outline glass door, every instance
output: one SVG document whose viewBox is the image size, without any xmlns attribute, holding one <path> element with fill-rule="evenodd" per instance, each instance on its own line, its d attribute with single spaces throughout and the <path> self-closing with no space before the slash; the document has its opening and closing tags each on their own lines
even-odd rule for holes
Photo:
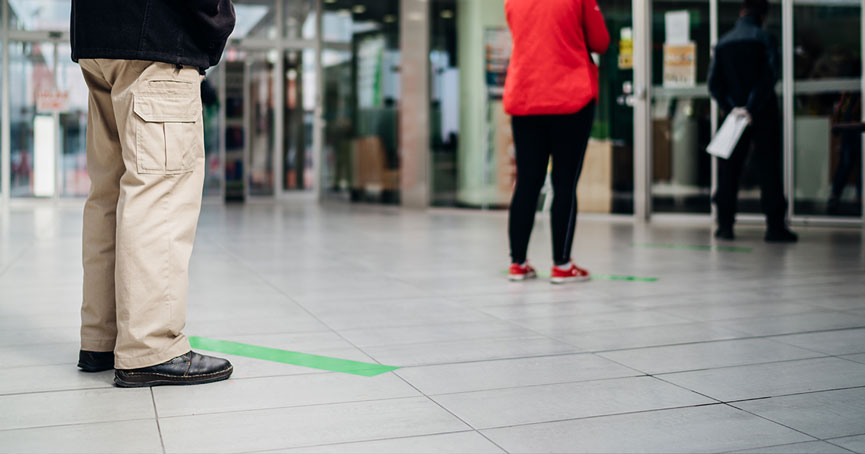
<svg viewBox="0 0 865 454">
<path fill-rule="evenodd" d="M 703 151 L 711 139 L 711 104 L 707 86 L 707 81 L 710 58 L 710 0 L 679 0 L 671 1 L 651 0 L 651 43 L 650 54 L 652 70 L 649 79 L 652 88 L 649 107 L 651 160 L 649 164 L 651 208 L 654 213 L 711 213 L 711 158 Z"/>
<path fill-rule="evenodd" d="M 391 204 L 399 202 L 400 163 L 398 148 L 398 113 L 401 86 L 400 67 L 399 0 L 379 0 L 368 2 L 359 2 L 351 0 L 328 0 L 323 3 L 323 46 L 322 57 L 324 136 L 324 147 L 322 171 L 323 189 L 331 196 L 359 201 Z"/>
<path fill-rule="evenodd" d="M 819 2 L 796 0 L 793 11 L 794 31 L 793 35 L 794 63 L 793 124 L 793 214 L 798 217 L 829 216 L 837 219 L 862 218 L 862 133 L 846 132 L 843 125 L 862 121 L 862 65 L 861 44 L 862 10 L 859 1 L 829 0 Z"/>
<path fill-rule="evenodd" d="M 32 197 L 87 196 L 90 184 L 86 169 L 85 141 L 88 91 L 79 67 L 70 60 L 70 44 L 56 41 L 42 42 L 10 42 L 10 91 L 11 197 Z"/>
</svg>

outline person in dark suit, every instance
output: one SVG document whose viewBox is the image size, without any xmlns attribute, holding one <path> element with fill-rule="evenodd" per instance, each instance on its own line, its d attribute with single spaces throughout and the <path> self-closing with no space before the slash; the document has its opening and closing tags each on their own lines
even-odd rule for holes
<svg viewBox="0 0 865 454">
<path fill-rule="evenodd" d="M 782 173 L 781 123 L 775 86 L 780 76 L 778 48 L 772 36 L 763 28 L 769 12 L 769 0 L 744 0 L 741 16 L 732 30 L 723 36 L 716 46 L 709 77 L 709 90 L 721 109 L 728 114 L 735 111 L 750 117 L 751 123 L 730 158 L 718 162 L 718 188 L 714 198 L 718 211 L 718 228 L 715 235 L 718 239 L 731 240 L 735 238 L 733 227 L 737 208 L 739 180 L 745 163 L 752 147 L 754 148 L 754 163 L 759 166 L 761 190 L 761 205 L 767 219 L 766 242 L 796 242 L 799 238 L 786 227 L 787 202 L 784 196 Z"/>
</svg>

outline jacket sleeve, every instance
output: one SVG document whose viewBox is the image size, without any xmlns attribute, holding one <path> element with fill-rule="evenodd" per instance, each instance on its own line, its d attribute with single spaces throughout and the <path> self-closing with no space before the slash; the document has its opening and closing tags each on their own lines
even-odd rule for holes
<svg viewBox="0 0 865 454">
<path fill-rule="evenodd" d="M 766 65 L 763 69 L 761 81 L 756 85 L 749 95 L 746 107 L 749 113 L 753 115 L 761 111 L 773 97 L 776 83 L 779 79 L 778 50 L 772 40 L 767 38 L 761 42 L 765 47 L 766 57 L 765 61 Z"/>
<path fill-rule="evenodd" d="M 719 55 L 719 50 L 717 47 L 710 66 L 708 81 L 708 87 L 711 94 L 718 104 L 721 109 L 726 112 L 730 112 L 735 106 L 731 105 L 725 80 L 722 67 L 723 63 Z"/>
<path fill-rule="evenodd" d="M 610 36 L 602 14 L 596 0 L 581 0 L 583 17 L 584 34 L 586 38 L 586 44 L 589 50 L 596 53 L 601 54 L 605 53 L 610 43 Z"/>
<path fill-rule="evenodd" d="M 219 0 L 183 0 L 188 2 L 187 5 L 194 10 L 203 12 L 210 16 L 214 16 L 218 14 Z"/>
</svg>

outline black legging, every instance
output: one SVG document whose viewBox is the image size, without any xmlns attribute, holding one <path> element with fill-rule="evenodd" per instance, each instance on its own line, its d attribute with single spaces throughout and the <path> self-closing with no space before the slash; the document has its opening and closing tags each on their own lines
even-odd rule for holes
<svg viewBox="0 0 865 454">
<path fill-rule="evenodd" d="M 517 181 L 510 209 L 509 230 L 512 263 L 525 263 L 540 192 L 545 182 L 550 155 L 553 159 L 552 180 L 554 195 L 551 216 L 554 263 L 558 265 L 569 263 L 576 224 L 577 207 L 576 188 L 581 171 L 594 117 L 595 106 L 593 102 L 577 113 L 565 115 L 513 116 L 512 126 L 516 151 Z"/>
</svg>

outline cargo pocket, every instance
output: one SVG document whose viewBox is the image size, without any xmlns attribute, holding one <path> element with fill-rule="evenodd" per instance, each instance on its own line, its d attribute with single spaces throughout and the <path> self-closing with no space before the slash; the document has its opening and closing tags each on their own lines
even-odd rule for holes
<svg viewBox="0 0 865 454">
<path fill-rule="evenodd" d="M 185 89 L 180 93 L 137 93 L 133 95 L 133 109 L 136 116 L 136 138 L 135 142 L 137 166 L 139 174 L 159 174 L 170 175 L 191 172 L 194 168 L 196 156 L 203 153 L 203 139 L 200 128 L 197 124 L 201 114 L 201 105 L 196 91 L 198 87 L 190 83 L 179 81 L 175 83 Z"/>
</svg>

